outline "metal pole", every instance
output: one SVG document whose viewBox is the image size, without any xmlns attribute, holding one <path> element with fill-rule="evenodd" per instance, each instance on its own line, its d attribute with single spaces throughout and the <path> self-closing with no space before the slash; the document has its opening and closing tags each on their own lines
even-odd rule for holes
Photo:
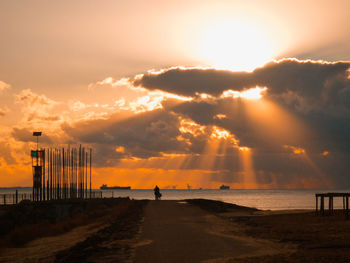
<svg viewBox="0 0 350 263">
<path fill-rule="evenodd" d="M 43 151 L 43 157 L 42 155 L 43 161 L 43 168 L 42 166 L 43 173 L 43 183 L 42 181 L 43 187 L 43 200 L 47 199 L 45 197 L 45 191 L 46 193 L 45 188 L 46 186 L 45 181 L 46 177 L 45 179 L 45 172 L 46 168 L 45 166 L 46 162 L 45 158 L 46 156 L 46 152 L 44 148 Z"/>
<path fill-rule="evenodd" d="M 87 194 L 87 164 L 88 160 L 87 151 L 85 154 L 85 197 L 86 199 L 88 195 Z"/>
<path fill-rule="evenodd" d="M 91 187 L 92 183 L 91 185 L 91 180 L 92 176 L 91 175 L 92 175 L 91 171 L 92 161 L 92 150 L 90 147 L 90 198 L 91 198 L 92 188 Z"/>
</svg>

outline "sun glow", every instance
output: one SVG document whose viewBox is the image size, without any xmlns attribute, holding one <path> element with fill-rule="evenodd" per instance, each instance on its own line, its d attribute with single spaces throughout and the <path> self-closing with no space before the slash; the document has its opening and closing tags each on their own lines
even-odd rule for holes
<svg viewBox="0 0 350 263">
<path fill-rule="evenodd" d="M 257 87 L 244 90 L 245 91 L 238 92 L 240 91 L 228 90 L 223 92 L 222 97 L 224 98 L 228 97 L 237 98 L 242 98 L 252 100 L 262 99 L 264 92 L 268 89 L 265 87 L 258 87 L 257 85 Z"/>
<path fill-rule="evenodd" d="M 224 20 L 220 22 L 210 25 L 203 37 L 201 41 L 200 53 L 199 55 L 213 66 L 217 68 L 241 71 L 251 71 L 273 59 L 274 54 L 272 46 L 269 42 L 267 37 L 262 34 L 257 28 L 250 24 L 243 21 Z"/>
<path fill-rule="evenodd" d="M 240 95 L 241 98 L 250 99 L 254 100 L 255 99 L 261 99 L 263 95 L 261 94 L 264 93 L 267 89 L 265 86 L 264 88 L 256 87 L 257 88 L 252 88 L 241 92 Z"/>
</svg>

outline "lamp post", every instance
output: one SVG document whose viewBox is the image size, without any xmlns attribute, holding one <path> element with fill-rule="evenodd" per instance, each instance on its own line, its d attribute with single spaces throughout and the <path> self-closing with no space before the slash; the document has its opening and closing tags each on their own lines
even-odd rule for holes
<svg viewBox="0 0 350 263">
<path fill-rule="evenodd" d="M 42 132 L 33 132 L 33 136 L 37 137 L 37 151 L 38 149 L 38 137 L 42 135 Z"/>
</svg>

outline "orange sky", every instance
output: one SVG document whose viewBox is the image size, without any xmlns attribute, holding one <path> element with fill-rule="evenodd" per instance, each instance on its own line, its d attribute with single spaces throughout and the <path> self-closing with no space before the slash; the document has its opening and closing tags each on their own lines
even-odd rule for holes
<svg viewBox="0 0 350 263">
<path fill-rule="evenodd" d="M 156 183 L 164 188 L 186 188 L 188 183 L 195 188 L 216 188 L 224 183 L 236 188 L 331 188 L 349 182 L 341 173 L 347 169 L 348 147 L 345 135 L 349 113 L 347 101 L 350 82 L 343 69 L 325 61 L 350 61 L 349 1 L 201 1 L 85 1 L 1 1 L 0 6 L 0 159 L 0 187 L 13 186 L 32 186 L 29 151 L 35 145 L 30 134 L 35 130 L 42 130 L 41 146 L 52 147 L 83 144 L 94 148 L 94 188 L 106 183 L 110 185 L 130 185 L 134 188 L 152 188 Z M 285 70 L 289 73 L 280 80 L 274 68 Z M 340 169 L 335 179 L 329 174 L 334 166 Z M 324 81 L 316 84 L 318 77 L 325 77 Z M 283 58 L 296 58 L 283 62 Z M 318 68 L 328 68 L 321 72 Z"/>
</svg>

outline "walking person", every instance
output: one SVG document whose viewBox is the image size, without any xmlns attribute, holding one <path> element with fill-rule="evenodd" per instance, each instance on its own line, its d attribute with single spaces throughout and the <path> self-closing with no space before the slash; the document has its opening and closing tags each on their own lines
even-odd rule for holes
<svg viewBox="0 0 350 263">
<path fill-rule="evenodd" d="M 162 195 L 160 192 L 160 190 L 158 186 L 156 184 L 156 187 L 154 189 L 155 200 L 160 200 Z"/>
</svg>

